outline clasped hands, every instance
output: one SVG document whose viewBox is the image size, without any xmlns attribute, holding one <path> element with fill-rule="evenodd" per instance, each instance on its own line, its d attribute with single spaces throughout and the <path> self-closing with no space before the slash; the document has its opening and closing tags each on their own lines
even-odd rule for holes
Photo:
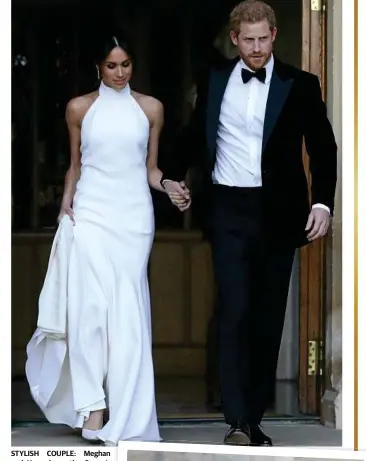
<svg viewBox="0 0 366 461">
<path fill-rule="evenodd" d="M 309 241 L 313 241 L 326 235 L 330 224 L 330 213 L 322 208 L 313 208 L 310 213 L 306 227 L 307 237 Z M 171 180 L 166 180 L 164 187 L 173 205 L 174 205 L 182 212 L 187 210 L 191 204 L 191 198 L 190 191 L 184 181 L 179 182 Z"/>
<path fill-rule="evenodd" d="M 190 207 L 191 203 L 191 198 L 190 191 L 186 185 L 184 181 L 179 182 L 170 180 L 164 181 L 164 188 L 170 199 L 173 205 L 175 205 L 181 212 L 186 211 Z"/>
</svg>

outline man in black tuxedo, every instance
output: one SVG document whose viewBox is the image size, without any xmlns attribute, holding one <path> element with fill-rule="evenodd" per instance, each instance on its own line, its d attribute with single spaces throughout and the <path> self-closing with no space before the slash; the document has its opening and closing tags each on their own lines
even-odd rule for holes
<svg viewBox="0 0 366 461">
<path fill-rule="evenodd" d="M 190 206 L 190 193 L 182 181 L 189 166 L 201 160 L 211 184 L 211 237 L 214 267 L 220 302 L 220 368 L 222 400 L 226 422 L 231 426 L 225 437 L 225 443 L 247 445 L 272 445 L 272 440 L 261 431 L 260 423 L 273 395 L 290 279 L 295 249 L 327 234 L 334 205 L 337 163 L 337 146 L 322 97 L 320 85 L 316 76 L 280 62 L 271 52 L 277 32 L 275 14 L 271 7 L 261 1 L 247 0 L 236 6 L 230 15 L 232 41 L 237 47 L 240 57 L 210 71 L 207 80 L 199 88 L 195 111 L 189 129 L 180 145 L 182 151 L 178 162 L 166 169 L 162 180 L 173 203 L 183 210 Z M 311 199 L 310 203 L 302 155 L 303 139 L 310 160 L 311 182 Z"/>
</svg>

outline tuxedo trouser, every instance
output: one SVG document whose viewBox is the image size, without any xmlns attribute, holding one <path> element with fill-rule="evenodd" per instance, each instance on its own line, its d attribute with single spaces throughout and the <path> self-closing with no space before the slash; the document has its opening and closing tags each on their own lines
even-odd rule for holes
<svg viewBox="0 0 366 461">
<path fill-rule="evenodd" d="M 296 245 L 290 243 L 286 238 L 274 239 L 263 225 L 262 188 L 243 188 L 214 185 L 212 200 L 212 248 L 214 268 L 219 298 L 219 308 L 218 317 L 220 334 L 219 349 L 221 393 L 225 419 L 228 424 L 236 424 L 242 420 L 252 424 L 259 424 L 274 395 L 277 365 L 286 309 L 289 286 Z M 279 217 L 278 223 L 272 223 L 273 226 L 284 226 L 284 235 L 286 231 L 286 222 Z"/>
</svg>

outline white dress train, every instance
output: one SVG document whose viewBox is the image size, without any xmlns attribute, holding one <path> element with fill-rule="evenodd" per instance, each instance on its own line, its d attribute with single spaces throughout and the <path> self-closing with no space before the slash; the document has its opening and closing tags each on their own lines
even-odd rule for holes
<svg viewBox="0 0 366 461">
<path fill-rule="evenodd" d="M 66 338 L 58 338 L 41 328 L 40 323 L 27 348 L 26 373 L 33 396 L 50 422 L 66 424 L 72 427 L 81 427 L 91 411 L 105 408 L 109 409 L 109 420 L 99 434 L 99 438 L 109 444 L 115 444 L 123 440 L 160 441 L 155 402 L 154 377 L 152 358 L 150 303 L 147 275 L 147 266 L 154 235 L 154 213 L 147 177 L 146 160 L 149 135 L 149 121 L 130 91 L 129 86 L 119 92 L 101 83 L 98 96 L 84 117 L 81 132 L 82 169 L 73 204 L 75 220 L 69 252 L 67 269 Z M 43 298 L 44 310 L 48 306 Z"/>
</svg>

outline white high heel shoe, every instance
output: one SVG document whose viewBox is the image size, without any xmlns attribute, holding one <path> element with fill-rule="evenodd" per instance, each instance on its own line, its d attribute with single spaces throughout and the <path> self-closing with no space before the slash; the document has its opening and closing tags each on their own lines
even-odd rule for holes
<svg viewBox="0 0 366 461">
<path fill-rule="evenodd" d="M 98 437 L 100 430 L 92 430 L 84 428 L 83 427 L 81 435 L 83 439 L 90 441 L 100 441 L 100 439 Z"/>
<path fill-rule="evenodd" d="M 103 426 L 103 419 L 102 417 L 101 424 L 101 428 L 96 430 L 94 429 L 90 429 L 83 427 L 81 433 L 82 438 L 89 441 L 93 442 L 97 442 L 97 441 L 101 442 L 101 441 L 98 436 Z M 84 420 L 84 424 L 87 422 L 88 418 L 85 417 Z"/>
</svg>

